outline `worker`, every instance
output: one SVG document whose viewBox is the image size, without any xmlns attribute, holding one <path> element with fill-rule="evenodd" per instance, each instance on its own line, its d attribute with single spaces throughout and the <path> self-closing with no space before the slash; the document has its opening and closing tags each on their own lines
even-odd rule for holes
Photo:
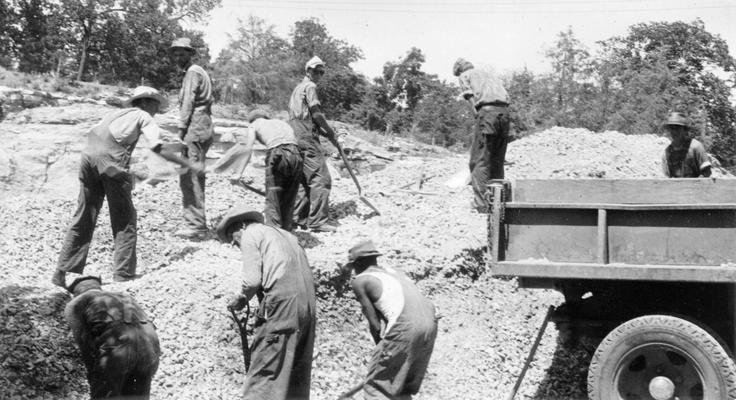
<svg viewBox="0 0 736 400">
<path fill-rule="evenodd" d="M 234 179 L 242 180 L 245 169 L 251 157 L 254 144 L 256 140 L 266 146 L 266 170 L 265 195 L 266 201 L 264 213 L 266 223 L 289 231 L 293 230 L 293 215 L 296 196 L 302 172 L 302 157 L 292 127 L 286 122 L 271 118 L 265 110 L 257 109 L 250 112 L 247 116 L 250 125 L 243 140 L 231 149 L 216 163 L 212 167 L 213 172 L 222 172 L 232 167 L 239 171 L 239 175 Z"/>
<path fill-rule="evenodd" d="M 183 156 L 188 158 L 193 163 L 197 163 L 204 169 L 207 152 L 213 141 L 214 130 L 211 114 L 211 109 L 214 99 L 212 92 L 212 83 L 208 74 L 201 66 L 194 64 L 192 60 L 196 53 L 189 38 L 177 38 L 170 47 L 170 54 L 175 63 L 185 72 L 179 98 L 179 116 L 178 127 L 179 137 L 186 143 L 186 147 L 182 152 Z M 205 188 L 206 178 L 204 174 L 185 173 L 180 175 L 180 186 L 182 194 L 183 216 L 185 226 L 175 232 L 176 236 L 192 239 L 202 239 L 208 232 L 205 213 Z"/>
<path fill-rule="evenodd" d="M 337 230 L 336 226 L 328 222 L 329 210 L 329 196 L 331 188 L 331 178 L 320 142 L 319 135 L 325 136 L 333 145 L 338 146 L 335 132 L 329 125 L 322 111 L 320 101 L 317 95 L 317 85 L 325 72 L 325 63 L 318 57 L 314 55 L 305 65 L 306 75 L 293 91 L 289 103 L 289 122 L 294 130 L 303 158 L 303 177 L 301 181 L 295 207 L 295 220 L 298 225 L 316 232 L 333 232 Z"/>
<path fill-rule="evenodd" d="M 484 213 L 489 211 L 484 197 L 490 180 L 504 178 L 504 164 L 510 128 L 509 103 L 507 93 L 500 80 L 488 72 L 474 68 L 473 64 L 459 57 L 453 67 L 453 74 L 458 77 L 462 92 L 458 98 L 468 101 L 472 106 L 475 119 L 474 126 L 474 135 L 470 151 L 470 159 L 469 166 L 474 197 L 473 205 L 476 210 Z"/>
<path fill-rule="evenodd" d="M 403 272 L 390 267 L 378 266 L 377 259 L 380 255 L 372 241 L 366 240 L 360 242 L 350 249 L 348 261 L 345 268 L 354 270 L 355 274 L 352 284 L 355 295 L 369 324 L 369 329 L 376 346 L 372 354 L 366 380 L 363 385 L 365 399 L 409 399 L 419 391 L 431 357 L 437 332 L 437 319 L 434 305 L 421 294 L 417 287 Z"/>
<path fill-rule="evenodd" d="M 689 137 L 690 124 L 688 118 L 677 112 L 672 112 L 665 123 L 665 128 L 672 142 L 665 148 L 662 162 L 664 175 L 671 178 L 686 178 L 711 177 L 711 161 L 702 143 L 694 139 Z"/>
<path fill-rule="evenodd" d="M 153 324 L 129 294 L 102 291 L 100 278 L 86 276 L 75 279 L 68 289 L 75 297 L 65 307 L 65 316 L 71 328 L 85 365 L 92 399 L 119 398 L 142 400 L 149 398 L 152 379 L 158 367 L 160 354 L 159 340 Z"/>
<path fill-rule="evenodd" d="M 133 94 L 124 104 L 125 108 L 110 113 L 92 129 L 88 136 L 88 144 L 82 152 L 79 176 L 80 188 L 77 208 L 70 226 L 66 234 L 52 283 L 64 287 L 67 272 L 82 274 L 84 269 L 95 226 L 104 198 L 107 197 L 114 242 L 113 249 L 114 281 L 124 281 L 136 278 L 136 241 L 137 217 L 131 194 L 133 181 L 129 169 L 131 155 L 141 137 L 149 149 L 166 159 L 187 168 L 195 175 L 202 172 L 199 166 L 177 156 L 172 152 L 163 148 L 159 128 L 153 118 L 155 114 L 167 107 L 167 101 L 157 90 L 144 86 L 135 87 Z"/>
<path fill-rule="evenodd" d="M 299 245 L 295 236 L 275 226 L 263 225 L 263 215 L 244 206 L 232 208 L 217 226 L 217 234 L 222 242 L 239 244 L 243 256 L 242 279 L 242 291 L 229 300 L 228 307 L 232 310 L 241 310 L 255 294 L 260 301 L 254 327 L 255 331 L 251 349 L 251 364 L 246 376 L 243 395 L 245 400 L 309 399 L 312 359 L 315 336 L 316 316 L 316 301 L 313 277 L 305 252 Z"/>
</svg>

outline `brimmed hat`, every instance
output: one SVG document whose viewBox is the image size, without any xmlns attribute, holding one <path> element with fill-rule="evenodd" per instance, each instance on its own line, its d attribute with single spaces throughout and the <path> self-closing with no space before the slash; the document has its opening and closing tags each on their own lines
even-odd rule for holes
<svg viewBox="0 0 736 400">
<path fill-rule="evenodd" d="M 159 107 L 162 111 L 168 107 L 168 102 L 166 98 L 157 90 L 151 87 L 145 86 L 139 86 L 134 89 L 133 94 L 130 98 L 123 103 L 124 107 L 130 107 L 133 101 L 137 99 L 144 98 L 149 98 L 157 100 L 160 105 Z"/>
<path fill-rule="evenodd" d="M 176 38 L 172 43 L 169 49 L 170 52 L 176 48 L 182 48 L 188 50 L 193 53 L 196 53 L 196 49 L 191 45 L 191 39 L 189 38 L 184 37 L 180 38 Z"/>
<path fill-rule="evenodd" d="M 474 65 L 470 62 L 462 58 L 458 58 L 454 64 L 453 67 L 453 74 L 454 76 L 458 76 L 464 72 L 470 69 L 474 68 Z"/>
<path fill-rule="evenodd" d="M 311 59 L 306 62 L 305 67 L 305 71 L 316 68 L 319 66 L 325 66 L 325 63 L 317 56 L 313 56 Z"/>
<path fill-rule="evenodd" d="M 264 110 L 260 109 L 256 109 L 249 112 L 246 117 L 246 118 L 250 124 L 251 123 L 255 120 L 259 118 L 260 118 L 270 119 L 270 116 L 268 112 Z"/>
<path fill-rule="evenodd" d="M 690 123 L 689 119 L 682 114 L 678 112 L 674 112 L 669 115 L 667 120 L 663 126 L 683 126 L 689 129 Z"/>
<path fill-rule="evenodd" d="M 92 289 L 100 289 L 101 283 L 100 277 L 92 276 L 84 276 L 75 279 L 66 289 L 71 293 L 77 295 L 85 292 Z"/>
<path fill-rule="evenodd" d="M 373 256 L 381 256 L 382 254 L 377 249 L 374 243 L 370 240 L 365 240 L 358 243 L 351 248 L 348 252 L 348 262 L 344 267 L 353 267 L 354 262 L 362 258 Z"/>
<path fill-rule="evenodd" d="M 228 229 L 232 224 L 243 221 L 254 221 L 260 223 L 264 223 L 264 218 L 262 214 L 245 205 L 240 205 L 229 210 L 225 215 L 216 228 L 218 239 L 224 243 L 230 243 L 232 240 L 232 235 L 227 234 Z"/>
</svg>

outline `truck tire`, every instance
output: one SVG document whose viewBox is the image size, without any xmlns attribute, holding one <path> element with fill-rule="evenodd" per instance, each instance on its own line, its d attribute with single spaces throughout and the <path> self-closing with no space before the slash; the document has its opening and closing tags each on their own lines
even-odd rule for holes
<svg viewBox="0 0 736 400">
<path fill-rule="evenodd" d="M 588 372 L 588 395 L 591 400 L 667 399 L 694 400 L 711 400 L 736 399 L 736 366 L 729 353 L 715 337 L 699 326 L 682 318 L 665 315 L 647 315 L 630 320 L 618 326 L 606 336 L 593 355 Z"/>
</svg>

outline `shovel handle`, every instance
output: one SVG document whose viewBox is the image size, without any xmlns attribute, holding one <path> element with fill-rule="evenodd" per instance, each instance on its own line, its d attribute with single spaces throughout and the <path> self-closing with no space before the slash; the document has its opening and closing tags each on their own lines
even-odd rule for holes
<svg viewBox="0 0 736 400">
<path fill-rule="evenodd" d="M 338 150 L 341 157 L 348 171 L 358 190 L 358 193 L 360 197 L 362 194 L 362 190 L 357 178 L 352 170 L 351 166 L 345 155 L 343 150 L 341 146 L 338 142 L 335 142 L 335 145 Z"/>
</svg>

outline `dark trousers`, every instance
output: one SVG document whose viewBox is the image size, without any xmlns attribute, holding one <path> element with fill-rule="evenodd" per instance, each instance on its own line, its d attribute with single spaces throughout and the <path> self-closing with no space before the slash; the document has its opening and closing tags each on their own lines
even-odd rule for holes
<svg viewBox="0 0 736 400">
<path fill-rule="evenodd" d="M 187 227 L 193 229 L 203 231 L 207 230 L 205 211 L 205 189 L 206 179 L 204 174 L 200 175 L 188 171 L 180 176 L 180 186 L 182 194 L 183 216 L 184 221 Z M 213 140 L 211 137 L 203 141 L 187 141 L 187 148 L 182 151 L 182 156 L 188 159 L 192 163 L 205 168 L 206 154 Z"/>
<path fill-rule="evenodd" d="M 120 172 L 114 176 L 110 176 L 98 173 L 98 169 L 94 167 L 94 161 L 91 156 L 83 154 L 80 167 L 80 191 L 78 199 L 78 205 L 69 228 L 66 234 L 59 259 L 57 269 L 65 272 L 83 273 L 90 245 L 103 199 L 107 197 L 108 204 L 114 241 L 114 251 L 113 255 L 114 275 L 124 277 L 129 277 L 135 274 L 137 262 L 136 255 L 136 242 L 137 238 L 136 227 L 137 214 L 133 204 L 131 195 L 132 183 L 130 174 Z"/>
<path fill-rule="evenodd" d="M 294 213 L 297 224 L 311 228 L 315 228 L 327 223 L 329 215 L 329 196 L 331 188 L 331 178 L 318 136 L 310 135 L 300 135 L 297 140 L 302 153 L 303 161 L 302 176 L 299 187 Z"/>
<path fill-rule="evenodd" d="M 122 397 L 126 399 L 145 400 L 149 399 L 152 378 L 157 370 L 159 361 L 158 339 L 151 324 L 145 324 L 134 327 L 128 327 L 124 332 L 127 342 L 110 344 L 105 344 L 93 351 L 85 351 L 86 346 L 80 346 L 88 374 L 91 399 L 118 398 Z"/>
<path fill-rule="evenodd" d="M 476 115 L 476 120 L 474 138 L 471 146 L 469 166 L 471 175 L 471 184 L 473 188 L 475 207 L 486 208 L 484 195 L 487 190 L 487 185 L 491 179 L 504 179 L 504 161 L 507 148 L 510 123 L 507 107 L 481 107 Z"/>
<path fill-rule="evenodd" d="M 302 172 L 302 158 L 298 146 L 294 144 L 285 144 L 269 150 L 266 155 L 266 178 L 265 187 L 266 191 L 265 218 L 266 223 L 289 231 L 293 230 L 293 216 L 296 197 Z"/>
</svg>

